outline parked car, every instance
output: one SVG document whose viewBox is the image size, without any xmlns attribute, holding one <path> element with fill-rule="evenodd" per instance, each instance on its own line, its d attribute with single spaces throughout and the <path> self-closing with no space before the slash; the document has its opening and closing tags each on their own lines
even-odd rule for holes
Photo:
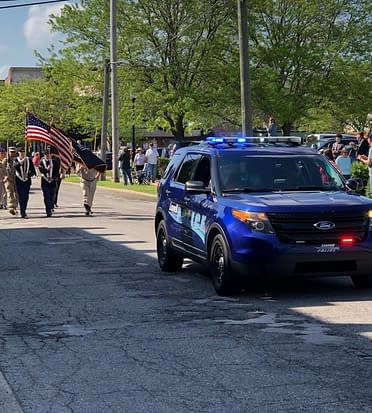
<svg viewBox="0 0 372 413">
<path fill-rule="evenodd" d="M 317 149 L 324 146 L 324 145 L 332 140 L 334 141 L 336 136 L 336 133 L 321 133 L 317 134 L 311 134 L 307 136 L 305 141 L 307 145 L 311 146 L 315 149 Z M 342 139 L 355 139 L 357 138 L 353 135 L 347 134 L 340 134 L 342 135 Z"/>
<path fill-rule="evenodd" d="M 106 152 L 106 159 L 105 161 L 107 165 L 107 170 L 112 170 L 112 152 Z"/>
<path fill-rule="evenodd" d="M 287 138 L 276 138 L 270 144 L 270 138 L 264 142 L 248 142 L 241 138 L 212 138 L 203 144 L 181 148 L 176 151 L 159 183 L 155 220 L 156 246 L 159 266 L 164 271 L 180 271 L 185 257 L 201 263 L 209 269 L 215 290 L 219 295 L 228 295 L 235 292 L 240 280 L 264 279 L 277 277 L 350 276 L 356 287 L 370 287 L 372 262 L 372 200 L 357 193 L 363 185 L 360 179 L 346 180 L 325 157 L 310 148 L 292 142 Z"/>
<path fill-rule="evenodd" d="M 329 139 L 321 144 L 319 147 L 315 148 L 316 149 L 321 153 L 325 151 L 324 150 L 328 148 L 332 148 L 332 145 L 337 141 L 334 139 Z M 354 142 L 358 145 L 358 141 L 356 137 L 352 136 L 353 137 L 343 137 L 341 141 L 341 144 L 345 146 L 348 146 L 350 142 Z"/>
</svg>

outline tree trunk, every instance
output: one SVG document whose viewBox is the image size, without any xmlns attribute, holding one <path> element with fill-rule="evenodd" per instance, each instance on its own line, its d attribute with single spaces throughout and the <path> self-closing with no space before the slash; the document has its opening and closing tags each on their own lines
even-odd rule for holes
<svg viewBox="0 0 372 413">
<path fill-rule="evenodd" d="M 184 126 L 183 122 L 184 116 L 183 114 L 179 114 L 177 117 L 175 124 L 173 128 L 171 128 L 171 130 L 177 140 L 181 141 L 184 140 Z"/>
<path fill-rule="evenodd" d="M 283 127 L 282 125 L 283 136 L 290 136 L 290 132 L 292 127 L 292 123 L 290 122 L 284 122 Z"/>
</svg>

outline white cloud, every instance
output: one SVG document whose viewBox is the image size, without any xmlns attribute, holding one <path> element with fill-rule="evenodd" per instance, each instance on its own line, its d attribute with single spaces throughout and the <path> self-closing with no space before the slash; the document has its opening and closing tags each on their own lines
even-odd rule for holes
<svg viewBox="0 0 372 413">
<path fill-rule="evenodd" d="M 23 29 L 27 44 L 32 49 L 41 49 L 46 48 L 51 45 L 58 36 L 58 34 L 50 32 L 50 26 L 48 22 L 50 14 L 59 15 L 63 4 L 58 4 L 56 5 L 52 5 L 44 6 L 36 5 L 30 7 L 28 17 L 24 24 Z"/>
</svg>

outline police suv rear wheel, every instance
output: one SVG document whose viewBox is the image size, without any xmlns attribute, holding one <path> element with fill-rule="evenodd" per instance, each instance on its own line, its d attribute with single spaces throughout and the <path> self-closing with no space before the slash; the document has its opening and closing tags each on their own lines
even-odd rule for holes
<svg viewBox="0 0 372 413">
<path fill-rule="evenodd" d="M 160 267 L 163 271 L 171 272 L 178 271 L 182 268 L 183 262 L 183 257 L 172 248 L 171 248 L 168 237 L 164 221 L 160 221 L 157 231 L 157 249 L 158 263 Z"/>
<path fill-rule="evenodd" d="M 234 282 L 230 265 L 228 251 L 225 240 L 221 234 L 217 234 L 213 240 L 210 251 L 209 256 L 210 272 L 211 270 L 212 281 L 217 294 L 222 295 L 231 295 L 235 290 L 234 286 Z"/>
</svg>

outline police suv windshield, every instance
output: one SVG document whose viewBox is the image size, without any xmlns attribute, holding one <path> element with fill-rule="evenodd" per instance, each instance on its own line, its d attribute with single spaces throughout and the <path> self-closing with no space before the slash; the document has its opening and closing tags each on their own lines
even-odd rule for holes
<svg viewBox="0 0 372 413">
<path fill-rule="evenodd" d="M 225 156 L 218 159 L 218 168 L 221 192 L 261 192 L 284 191 L 336 191 L 345 190 L 345 185 L 342 177 L 328 161 L 322 155 L 288 155 L 277 157 L 271 155 L 247 156 L 241 153 L 230 156 Z"/>
</svg>

